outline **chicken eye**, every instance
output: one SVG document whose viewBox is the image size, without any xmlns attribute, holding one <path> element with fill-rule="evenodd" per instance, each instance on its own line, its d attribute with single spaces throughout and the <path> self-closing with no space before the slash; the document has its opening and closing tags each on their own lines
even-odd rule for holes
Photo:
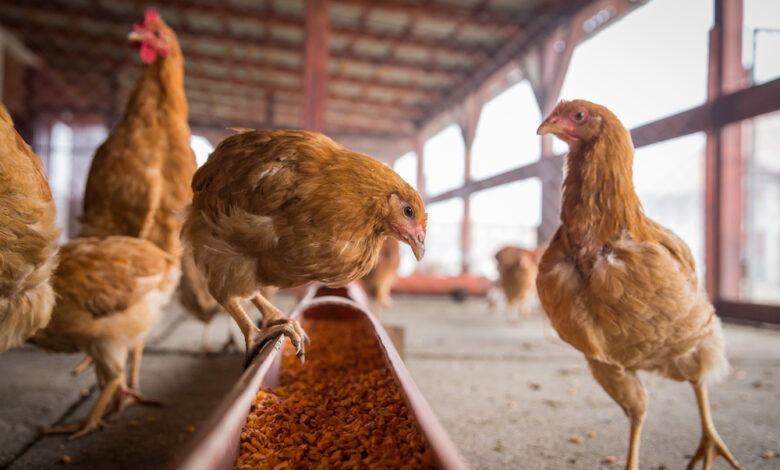
<svg viewBox="0 0 780 470">
<path fill-rule="evenodd" d="M 585 116 L 584 110 L 579 112 L 577 112 L 574 116 L 574 120 L 577 121 L 581 121 Z"/>
<path fill-rule="evenodd" d="M 403 211 L 404 215 L 408 218 L 412 218 L 414 215 L 414 211 L 412 207 L 410 206 L 405 206 L 403 209 Z"/>
</svg>

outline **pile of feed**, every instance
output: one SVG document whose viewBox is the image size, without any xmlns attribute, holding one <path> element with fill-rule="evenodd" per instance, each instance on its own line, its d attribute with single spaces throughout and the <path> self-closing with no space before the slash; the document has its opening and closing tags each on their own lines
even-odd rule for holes
<svg viewBox="0 0 780 470">
<path fill-rule="evenodd" d="M 302 325 L 311 338 L 304 365 L 300 364 L 289 342 L 285 341 L 279 387 L 271 389 L 264 388 L 258 392 L 241 436 L 240 453 L 235 465 L 235 469 L 286 469 L 291 468 L 342 469 L 420 469 L 437 468 L 432 455 L 414 422 L 379 348 L 377 340 L 366 322 L 351 320 L 306 319 Z"/>
</svg>

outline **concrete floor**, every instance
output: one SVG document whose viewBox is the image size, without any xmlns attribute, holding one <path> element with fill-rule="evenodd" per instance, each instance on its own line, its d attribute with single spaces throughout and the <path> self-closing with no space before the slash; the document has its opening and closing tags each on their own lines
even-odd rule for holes
<svg viewBox="0 0 780 470">
<path fill-rule="evenodd" d="M 473 469 L 577 469 L 622 468 L 627 441 L 628 423 L 621 411 L 593 380 L 581 355 L 563 343 L 544 339 L 543 323 L 539 315 L 511 326 L 500 313 L 490 313 L 482 299 L 458 303 L 444 299 L 397 297 L 395 306 L 382 312 L 383 323 L 405 326 L 406 361 L 414 379 Z M 64 456 L 71 458 L 67 468 L 90 469 L 114 468 L 123 469 L 163 468 L 171 465 L 195 428 L 203 423 L 240 374 L 241 354 L 219 354 L 203 357 L 200 353 L 202 326 L 173 303 L 150 335 L 142 369 L 142 387 L 146 394 L 165 401 L 163 408 L 133 406 L 105 429 L 71 442 L 64 437 L 37 437 L 38 428 L 71 421 L 85 416 L 97 395 L 93 371 L 74 376 L 69 372 L 82 358 L 77 355 L 50 355 L 27 346 L 0 355 L 0 468 L 31 469 L 56 467 Z M 726 325 L 728 352 L 734 371 L 725 382 L 711 388 L 715 422 L 723 439 L 746 469 L 780 469 L 780 458 L 768 460 L 761 456 L 769 450 L 780 452 L 780 329 Z M 642 469 L 682 469 L 698 445 L 700 432 L 695 403 L 690 386 L 646 375 L 650 406 L 642 442 L 641 465 Z M 225 341 L 232 325 L 222 316 L 211 326 L 211 343 L 214 350 Z M 276 302 L 285 312 L 294 306 L 293 297 L 281 295 Z M 603 463 L 607 455 L 618 458 L 615 464 Z M 721 459 L 713 469 L 730 468 Z"/>
</svg>

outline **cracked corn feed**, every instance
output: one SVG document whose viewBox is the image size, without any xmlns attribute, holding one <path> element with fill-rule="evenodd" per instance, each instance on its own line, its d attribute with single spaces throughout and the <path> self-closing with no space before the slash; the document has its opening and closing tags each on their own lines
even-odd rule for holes
<svg viewBox="0 0 780 470">
<path fill-rule="evenodd" d="M 366 322 L 350 320 L 309 319 L 302 323 L 311 338 L 306 364 L 300 364 L 290 343 L 285 340 L 279 388 L 262 388 L 257 394 L 241 437 L 240 454 L 235 464 L 235 469 L 419 469 L 436 468 L 431 454 L 413 420 L 390 370 L 386 364 L 377 340 Z"/>
</svg>

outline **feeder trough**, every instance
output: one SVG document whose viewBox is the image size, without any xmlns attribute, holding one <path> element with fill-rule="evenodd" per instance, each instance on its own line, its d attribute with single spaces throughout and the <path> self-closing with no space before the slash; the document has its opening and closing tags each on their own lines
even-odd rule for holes
<svg viewBox="0 0 780 470">
<path fill-rule="evenodd" d="M 354 283 L 344 288 L 333 289 L 322 286 L 312 286 L 290 316 L 297 320 L 334 319 L 361 322 L 376 338 L 375 344 L 393 376 L 411 417 L 416 424 L 437 468 L 452 470 L 468 469 L 463 459 L 417 387 L 386 332 L 372 314 L 368 312 L 365 292 Z M 278 386 L 282 355 L 281 349 L 284 337 L 268 344 L 248 367 L 213 415 L 187 449 L 176 468 L 180 470 L 232 469 L 239 455 L 241 434 L 257 392 L 262 388 L 273 388 Z"/>
</svg>

